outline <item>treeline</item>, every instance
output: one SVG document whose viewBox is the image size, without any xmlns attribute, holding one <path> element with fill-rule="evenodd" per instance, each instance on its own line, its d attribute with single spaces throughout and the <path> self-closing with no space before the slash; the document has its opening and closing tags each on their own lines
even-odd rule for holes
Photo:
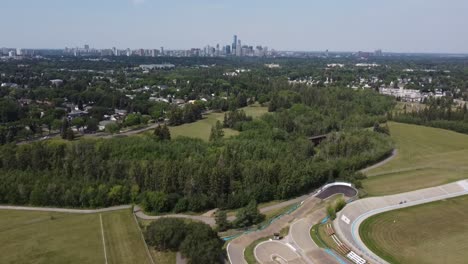
<svg viewBox="0 0 468 264">
<path fill-rule="evenodd" d="M 299 138 L 286 141 L 274 139 L 274 133 L 265 135 L 265 140 L 252 140 L 241 137 L 212 144 L 190 139 L 179 139 L 171 141 L 159 141 L 136 137 L 120 139 L 88 141 L 84 140 L 70 143 L 54 142 L 44 142 L 27 145 L 6 145 L 1 148 L 0 161 L 0 203 L 80 207 L 99 207 L 136 202 L 140 202 L 146 210 L 156 212 L 167 212 L 200 211 L 210 208 L 240 208 L 252 200 L 263 202 L 275 199 L 286 199 L 305 192 L 330 180 L 349 176 L 352 171 L 365 165 L 391 149 L 383 136 L 373 132 L 362 131 L 340 134 L 342 141 L 330 141 L 316 149 L 305 139 Z M 342 148 L 353 149 L 353 152 L 342 150 L 337 146 L 330 150 L 332 144 L 342 144 Z M 351 140 L 356 137 L 362 137 L 362 140 Z"/>
<path fill-rule="evenodd" d="M 385 156 L 392 150 L 391 140 L 385 134 L 359 129 L 373 126 L 375 122 L 385 117 L 385 111 L 392 107 L 392 102 L 372 92 L 355 92 L 344 89 L 308 89 L 299 89 L 291 92 L 299 95 L 302 101 L 298 104 L 291 103 L 290 108 L 282 107 L 260 119 L 251 121 L 240 111 L 229 113 L 226 117 L 226 126 L 242 123 L 242 133 L 237 137 L 204 142 L 200 140 L 184 138 L 169 141 L 170 136 L 160 132 L 146 137 L 135 137 L 93 140 L 82 140 L 73 142 L 49 141 L 25 145 L 5 145 L 0 147 L 0 203 L 80 207 L 100 207 L 134 202 L 141 203 L 145 209 L 156 213 L 167 212 L 200 211 L 213 208 L 227 209 L 244 207 L 252 201 L 264 202 L 276 199 L 286 199 L 305 193 L 327 182 L 337 179 L 356 180 L 353 172 Z M 306 137 L 319 133 L 329 134 L 328 139 L 318 146 L 314 146 Z"/>
<path fill-rule="evenodd" d="M 468 110 L 466 105 L 455 107 L 451 98 L 446 98 L 430 99 L 426 104 L 426 107 L 418 111 L 407 111 L 403 108 L 403 112 L 396 113 L 389 116 L 392 120 L 397 122 L 428 126 L 456 131 L 456 132 L 468 134 Z"/>
</svg>

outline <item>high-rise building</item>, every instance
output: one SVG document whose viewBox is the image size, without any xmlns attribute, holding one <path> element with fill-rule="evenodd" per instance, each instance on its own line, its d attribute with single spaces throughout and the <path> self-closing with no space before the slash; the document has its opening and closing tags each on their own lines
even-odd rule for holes
<svg viewBox="0 0 468 264">
<path fill-rule="evenodd" d="M 17 48 L 16 53 L 17 56 L 22 56 L 23 54 L 23 50 L 19 48 Z"/>
<path fill-rule="evenodd" d="M 232 53 L 235 54 L 236 54 L 237 43 L 238 39 L 237 41 L 237 35 L 234 35 L 233 38 L 232 49 Z"/>
<path fill-rule="evenodd" d="M 85 46 L 84 44 L 84 48 L 87 52 L 89 50 L 89 46 L 87 43 Z"/>
<path fill-rule="evenodd" d="M 115 47 L 113 47 L 112 50 L 113 56 L 118 56 L 117 52 L 117 48 Z"/>
<path fill-rule="evenodd" d="M 126 51 L 126 56 L 131 56 L 131 51 L 128 47 Z"/>
<path fill-rule="evenodd" d="M 239 39 L 236 46 L 236 56 L 242 56 L 242 49 L 241 40 Z"/>
<path fill-rule="evenodd" d="M 161 55 L 164 55 L 164 47 L 161 47 L 160 50 Z"/>
</svg>

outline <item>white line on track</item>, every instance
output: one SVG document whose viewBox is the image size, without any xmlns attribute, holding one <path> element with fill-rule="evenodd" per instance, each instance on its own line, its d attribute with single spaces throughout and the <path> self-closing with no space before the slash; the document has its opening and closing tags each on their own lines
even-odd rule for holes
<svg viewBox="0 0 468 264">
<path fill-rule="evenodd" d="M 104 231 L 103 229 L 102 214 L 99 214 L 100 218 L 101 231 L 103 244 L 104 252 L 105 260 L 105 264 L 107 264 L 108 263 L 107 256 L 105 241 Z"/>
</svg>

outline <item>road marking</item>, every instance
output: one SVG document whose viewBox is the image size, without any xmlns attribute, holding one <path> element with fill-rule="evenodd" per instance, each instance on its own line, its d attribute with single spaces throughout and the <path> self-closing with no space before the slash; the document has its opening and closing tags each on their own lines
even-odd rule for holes
<svg viewBox="0 0 468 264">
<path fill-rule="evenodd" d="M 444 187 L 439 186 L 439 189 L 443 191 L 445 194 L 449 194 L 449 192 L 446 192 L 448 191 L 443 188 Z"/>
<path fill-rule="evenodd" d="M 104 252 L 105 260 L 105 264 L 107 264 L 108 263 L 107 256 L 105 241 L 104 231 L 103 229 L 102 214 L 99 214 L 100 218 L 101 231 L 103 244 Z"/>
</svg>

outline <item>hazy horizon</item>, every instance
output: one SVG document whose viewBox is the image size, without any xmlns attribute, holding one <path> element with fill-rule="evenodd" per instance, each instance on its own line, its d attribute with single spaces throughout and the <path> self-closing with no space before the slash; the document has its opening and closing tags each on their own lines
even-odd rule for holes
<svg viewBox="0 0 468 264">
<path fill-rule="evenodd" d="M 0 47 L 19 48 L 48 48 L 81 47 L 86 44 L 96 48 L 158 48 L 162 46 L 168 49 L 185 49 L 232 44 L 232 35 L 237 34 L 242 44 L 267 46 L 276 50 L 291 51 L 373 51 L 380 48 L 385 52 L 428 53 L 468 53 L 468 20 L 465 15 L 468 11 L 468 1 L 452 0 L 449 5 L 443 0 L 414 0 L 410 2 L 402 0 L 380 2 L 369 0 L 359 0 L 344 2 L 336 0 L 326 1 L 297 0 L 291 3 L 262 0 L 250 1 L 244 0 L 230 1 L 200 0 L 196 2 L 185 0 L 164 1 L 152 0 L 93 0 L 71 1 L 49 0 L 34 1 L 30 0 L 3 0 L 0 22 L 3 26 Z"/>
</svg>

